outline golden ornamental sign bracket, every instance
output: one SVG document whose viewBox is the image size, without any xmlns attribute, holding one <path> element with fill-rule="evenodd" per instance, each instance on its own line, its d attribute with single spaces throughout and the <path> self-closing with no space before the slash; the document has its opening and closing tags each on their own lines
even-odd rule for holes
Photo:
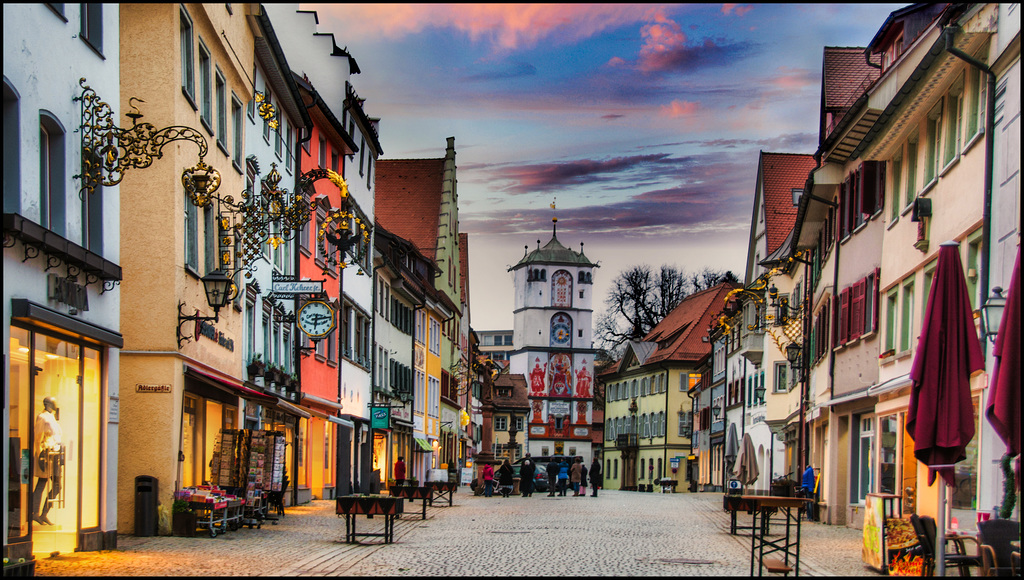
<svg viewBox="0 0 1024 580">
<path fill-rule="evenodd" d="M 161 158 L 164 146 L 175 141 L 191 141 L 199 148 L 197 166 L 183 170 L 182 181 L 196 206 L 205 207 L 221 182 L 219 172 L 203 162 L 208 150 L 208 144 L 200 132 L 188 126 L 171 126 L 159 129 L 149 123 L 138 123 L 143 115 L 134 102 L 146 102 L 133 96 L 129 101 L 132 110 L 125 115 L 133 120 L 129 129 L 117 126 L 112 109 L 85 82 L 84 76 L 79 83 L 83 90 L 80 96 L 72 100 L 81 102 L 81 124 L 79 128 L 81 143 L 81 174 L 74 176 L 83 179 L 79 195 L 82 199 L 100 186 L 119 185 L 128 169 L 149 167 L 155 159 Z"/>
</svg>

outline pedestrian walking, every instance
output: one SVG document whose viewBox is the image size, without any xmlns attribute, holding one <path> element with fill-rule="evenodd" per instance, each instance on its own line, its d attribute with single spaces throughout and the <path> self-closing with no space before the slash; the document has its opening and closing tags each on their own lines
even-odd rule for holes
<svg viewBox="0 0 1024 580">
<path fill-rule="evenodd" d="M 569 482 L 569 472 L 570 468 L 567 457 L 563 457 L 559 464 L 557 475 L 559 496 L 565 497 Z"/>
<path fill-rule="evenodd" d="M 492 497 L 494 482 L 494 472 L 492 464 L 486 464 L 483 466 L 482 473 L 485 487 L 484 496 L 487 497 Z"/>
<path fill-rule="evenodd" d="M 511 494 L 514 483 L 512 467 L 507 457 L 503 462 L 498 471 L 498 480 L 501 496 L 507 498 Z"/>
<path fill-rule="evenodd" d="M 554 497 L 556 493 L 557 478 L 560 468 L 560 461 L 556 458 L 552 457 L 546 467 L 546 473 L 548 477 L 549 487 L 549 497 Z"/>
<path fill-rule="evenodd" d="M 807 517 L 810 522 L 816 520 L 816 502 L 817 478 L 813 466 L 809 465 L 802 476 L 802 485 L 804 493 L 804 497 L 812 499 L 808 506 L 807 513 Z"/>
<path fill-rule="evenodd" d="M 536 467 L 529 453 L 527 453 L 520 467 L 520 489 L 522 497 L 531 497 L 534 489 L 534 479 Z"/>
<path fill-rule="evenodd" d="M 406 473 L 406 467 L 403 456 L 399 456 L 394 465 L 393 474 L 395 482 L 397 486 L 403 486 L 405 481 Z"/>
<path fill-rule="evenodd" d="M 569 472 L 571 486 L 574 492 L 574 498 L 579 496 L 580 485 L 582 477 L 582 458 L 577 457 L 574 460 Z"/>
<path fill-rule="evenodd" d="M 595 457 L 590 467 L 589 474 L 592 491 L 591 497 L 597 497 L 599 487 L 603 485 L 601 462 Z"/>
<path fill-rule="evenodd" d="M 580 492 L 579 496 L 586 496 L 586 490 L 588 478 L 588 470 L 587 466 L 583 462 L 582 458 L 579 458 L 581 469 Z"/>
</svg>

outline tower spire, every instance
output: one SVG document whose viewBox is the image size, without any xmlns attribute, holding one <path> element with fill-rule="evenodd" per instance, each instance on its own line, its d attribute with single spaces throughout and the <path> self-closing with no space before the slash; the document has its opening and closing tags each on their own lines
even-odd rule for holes
<svg viewBox="0 0 1024 580">
<path fill-rule="evenodd" d="M 557 216 L 553 215 L 552 219 L 553 227 L 553 237 L 556 237 L 557 229 Z M 556 210 L 556 202 L 557 198 L 553 198 L 553 200 L 550 206 L 553 211 Z"/>
</svg>

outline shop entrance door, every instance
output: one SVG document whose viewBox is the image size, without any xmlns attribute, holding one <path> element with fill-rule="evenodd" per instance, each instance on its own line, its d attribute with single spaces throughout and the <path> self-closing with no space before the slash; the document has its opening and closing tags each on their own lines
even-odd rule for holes
<svg viewBox="0 0 1024 580">
<path fill-rule="evenodd" d="M 37 554 L 65 553 L 75 551 L 81 530 L 99 527 L 101 387 L 100 389 L 100 351 L 71 341 L 11 326 L 10 395 L 10 439 L 12 456 L 20 458 L 17 473 L 13 473 L 8 486 L 8 497 L 14 509 L 9 509 L 9 540 L 27 536 L 31 538 L 33 552 Z"/>
</svg>

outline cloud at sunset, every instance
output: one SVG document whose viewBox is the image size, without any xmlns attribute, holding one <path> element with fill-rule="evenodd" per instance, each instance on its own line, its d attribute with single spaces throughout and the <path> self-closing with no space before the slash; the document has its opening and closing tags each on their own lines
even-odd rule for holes
<svg viewBox="0 0 1024 580">
<path fill-rule="evenodd" d="M 663 115 L 670 117 L 681 117 L 690 116 L 696 114 L 700 108 L 699 104 L 695 102 L 673 100 L 670 105 L 661 107 Z"/>
<path fill-rule="evenodd" d="M 724 3 L 721 10 L 723 14 L 729 15 L 734 13 L 737 16 L 742 17 L 755 8 L 751 5 L 743 5 L 732 3 Z"/>
<path fill-rule="evenodd" d="M 346 4 L 344 9 L 345 18 L 352 18 L 361 24 L 351 32 L 359 37 L 371 38 L 377 36 L 396 38 L 421 32 L 430 28 L 450 28 L 464 34 L 475 42 L 486 42 L 496 50 L 510 50 L 534 46 L 543 41 L 569 43 L 590 37 L 609 29 L 646 19 L 649 11 L 641 6 L 606 4 Z M 317 5 L 317 12 L 330 13 L 335 9 L 332 5 Z"/>
</svg>

